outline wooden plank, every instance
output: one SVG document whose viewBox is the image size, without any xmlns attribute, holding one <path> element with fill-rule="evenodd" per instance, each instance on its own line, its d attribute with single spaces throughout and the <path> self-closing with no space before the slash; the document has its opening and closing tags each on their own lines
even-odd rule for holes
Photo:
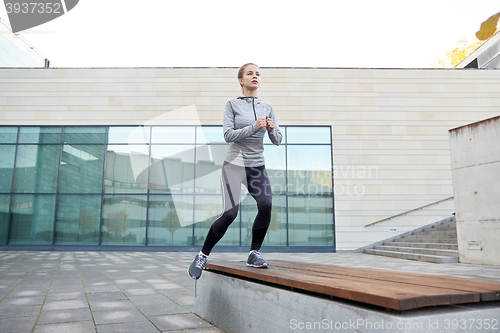
<svg viewBox="0 0 500 333">
<path fill-rule="evenodd" d="M 406 310 L 428 306 L 478 302 L 480 296 L 476 293 L 466 292 L 447 289 L 421 286 L 413 286 L 409 289 L 407 284 L 374 280 L 369 278 L 341 276 L 317 272 L 294 272 L 276 267 L 268 269 L 258 269 L 246 267 L 243 262 L 209 262 L 205 267 L 211 269 L 286 286 L 305 290 L 380 306 L 397 310 Z"/>
<path fill-rule="evenodd" d="M 362 268 L 352 268 L 317 264 L 293 263 L 285 261 L 269 261 L 271 266 L 293 271 L 302 271 L 326 273 L 356 277 L 365 277 L 379 280 L 399 282 L 417 285 L 421 285 L 480 293 L 481 301 L 496 301 L 500 300 L 500 283 L 482 280 L 441 276 L 433 275 L 381 270 Z"/>
</svg>

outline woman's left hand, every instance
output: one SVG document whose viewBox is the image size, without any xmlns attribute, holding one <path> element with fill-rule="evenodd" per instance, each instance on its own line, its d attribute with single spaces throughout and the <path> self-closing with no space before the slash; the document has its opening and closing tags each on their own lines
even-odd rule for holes
<svg viewBox="0 0 500 333">
<path fill-rule="evenodd" d="M 268 117 L 267 115 L 266 118 L 266 127 L 268 131 L 272 131 L 275 127 L 274 121 L 273 119 Z"/>
</svg>

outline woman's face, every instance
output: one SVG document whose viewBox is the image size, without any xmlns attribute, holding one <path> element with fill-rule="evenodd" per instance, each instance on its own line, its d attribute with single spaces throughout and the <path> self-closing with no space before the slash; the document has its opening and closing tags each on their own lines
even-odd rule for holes
<svg viewBox="0 0 500 333">
<path fill-rule="evenodd" d="M 243 87 L 243 89 L 251 90 L 255 90 L 259 88 L 260 84 L 260 72 L 258 67 L 254 65 L 247 65 L 244 70 L 243 73 L 243 77 L 239 79 L 240 83 Z"/>
</svg>

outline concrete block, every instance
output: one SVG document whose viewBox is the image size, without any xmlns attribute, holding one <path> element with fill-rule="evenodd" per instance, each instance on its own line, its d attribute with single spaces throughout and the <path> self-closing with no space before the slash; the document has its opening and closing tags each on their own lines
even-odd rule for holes
<svg viewBox="0 0 500 333">
<path fill-rule="evenodd" d="M 327 297 L 322 297 L 248 281 L 207 271 L 205 271 L 196 286 L 196 301 L 194 309 L 196 314 L 228 333 L 273 332 L 330 332 L 334 331 L 366 333 L 373 332 L 423 333 L 434 332 L 464 332 L 462 319 L 468 324 L 466 332 L 484 332 L 483 328 L 474 323 L 492 322 L 500 317 L 500 308 L 497 303 L 486 303 L 467 306 L 447 306 L 415 310 L 402 313 L 389 312 L 377 307 L 371 307 L 363 304 Z"/>
</svg>

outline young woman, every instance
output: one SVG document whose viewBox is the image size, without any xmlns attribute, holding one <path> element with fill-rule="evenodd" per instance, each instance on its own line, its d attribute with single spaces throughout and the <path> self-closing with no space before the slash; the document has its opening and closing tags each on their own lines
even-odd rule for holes
<svg viewBox="0 0 500 333">
<path fill-rule="evenodd" d="M 252 63 L 247 63 L 238 70 L 238 79 L 243 92 L 243 96 L 231 99 L 226 102 L 223 121 L 223 128 L 225 141 L 230 143 L 229 149 L 222 167 L 221 186 L 223 201 L 223 213 L 213 223 L 208 233 L 201 251 L 196 255 L 188 270 L 189 275 L 195 279 L 200 278 L 204 266 L 212 249 L 223 236 L 230 225 L 237 216 L 240 198 L 241 184 L 245 185 L 257 204 L 258 212 L 253 225 L 251 246 L 246 265 L 252 267 L 267 268 L 268 264 L 263 258 L 259 251 L 265 237 L 271 219 L 272 197 L 271 188 L 265 167 L 263 138 L 266 132 L 273 144 L 277 145 L 281 144 L 282 136 L 273 109 L 271 105 L 257 98 L 257 91 L 260 85 L 260 70 L 258 66 Z"/>
</svg>

